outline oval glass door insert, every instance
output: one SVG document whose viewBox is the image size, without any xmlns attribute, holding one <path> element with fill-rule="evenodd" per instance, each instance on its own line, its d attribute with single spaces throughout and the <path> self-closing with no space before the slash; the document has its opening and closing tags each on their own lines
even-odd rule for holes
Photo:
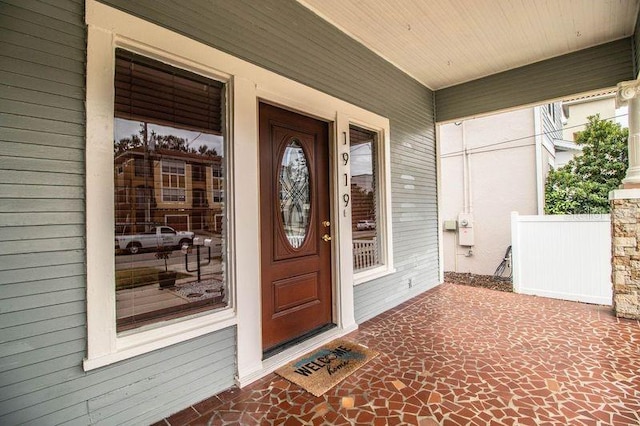
<svg viewBox="0 0 640 426">
<path fill-rule="evenodd" d="M 310 183 L 308 162 L 299 140 L 292 139 L 285 149 L 280 163 L 279 180 L 280 206 L 284 231 L 290 245 L 296 249 L 302 246 L 307 234 L 310 217 Z"/>
</svg>

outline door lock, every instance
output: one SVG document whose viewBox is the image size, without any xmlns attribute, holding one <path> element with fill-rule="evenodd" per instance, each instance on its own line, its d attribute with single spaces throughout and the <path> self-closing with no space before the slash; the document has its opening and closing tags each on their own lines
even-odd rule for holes
<svg viewBox="0 0 640 426">
<path fill-rule="evenodd" d="M 324 234 L 322 237 L 322 239 L 326 242 L 328 242 L 332 240 L 332 237 L 327 234 Z"/>
<path fill-rule="evenodd" d="M 331 226 L 329 225 L 331 225 L 329 221 L 326 220 L 322 222 L 322 225 L 326 228 Z"/>
</svg>

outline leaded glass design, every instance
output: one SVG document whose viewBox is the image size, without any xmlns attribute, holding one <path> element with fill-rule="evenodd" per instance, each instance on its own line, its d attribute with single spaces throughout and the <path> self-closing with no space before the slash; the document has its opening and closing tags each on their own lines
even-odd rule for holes
<svg viewBox="0 0 640 426">
<path fill-rule="evenodd" d="M 310 217 L 310 175 L 306 157 L 303 148 L 298 140 L 292 139 L 285 149 L 281 162 L 279 177 L 280 206 L 284 231 L 290 245 L 296 249 L 302 246 L 306 238 Z"/>
</svg>

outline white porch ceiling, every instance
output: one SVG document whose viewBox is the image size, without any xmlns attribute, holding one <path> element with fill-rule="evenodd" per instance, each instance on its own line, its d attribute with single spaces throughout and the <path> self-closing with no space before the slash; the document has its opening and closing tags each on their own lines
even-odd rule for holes
<svg viewBox="0 0 640 426">
<path fill-rule="evenodd" d="M 436 90 L 507 70 L 633 35 L 640 0 L 297 0 L 302 4 L 431 89 Z"/>
</svg>

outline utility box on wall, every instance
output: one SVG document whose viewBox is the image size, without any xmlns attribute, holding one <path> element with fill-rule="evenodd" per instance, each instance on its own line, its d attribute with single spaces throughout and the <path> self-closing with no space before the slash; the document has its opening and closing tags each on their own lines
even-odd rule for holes
<svg viewBox="0 0 640 426">
<path fill-rule="evenodd" d="M 457 229 L 457 221 L 453 220 L 445 220 L 444 223 L 444 230 L 447 231 L 456 231 Z"/>
<path fill-rule="evenodd" d="M 473 215 L 466 213 L 460 213 L 458 217 L 458 244 L 462 246 L 474 246 L 474 236 Z"/>
</svg>

